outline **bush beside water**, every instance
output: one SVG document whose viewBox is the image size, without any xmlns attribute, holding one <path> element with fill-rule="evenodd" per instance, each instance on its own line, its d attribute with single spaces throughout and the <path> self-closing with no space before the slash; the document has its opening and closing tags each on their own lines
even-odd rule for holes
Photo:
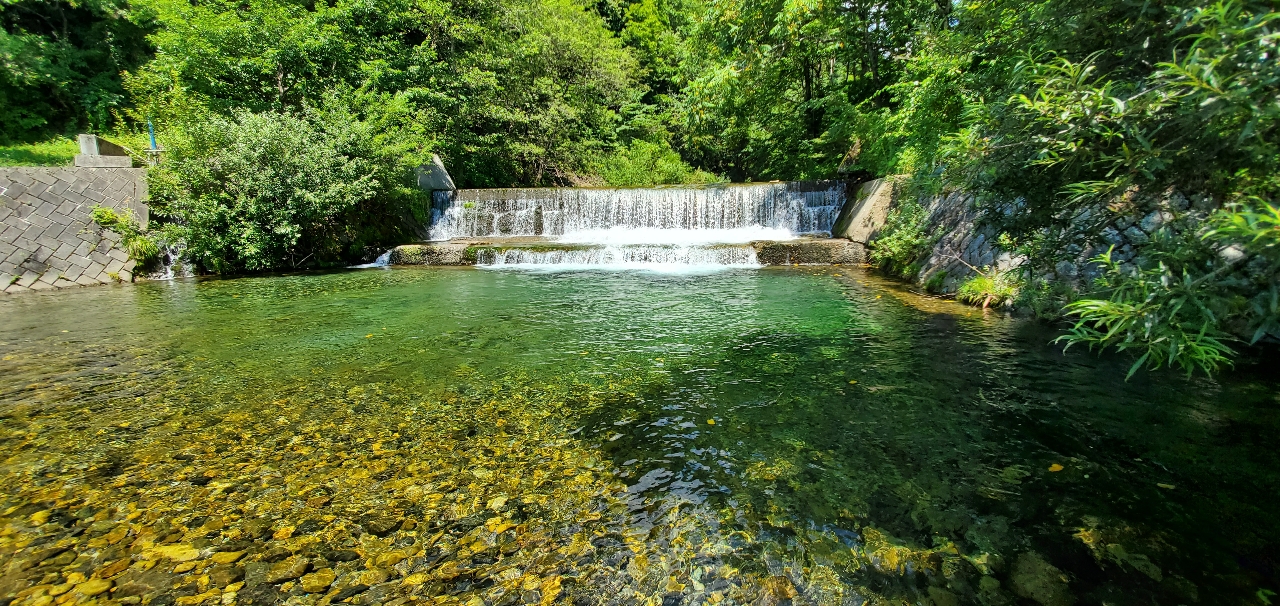
<svg viewBox="0 0 1280 606">
<path fill-rule="evenodd" d="M 366 246 L 410 239 L 413 225 L 425 223 L 429 195 L 413 186 L 413 165 L 392 149 L 381 147 L 374 126 L 343 109 L 310 109 L 302 115 L 278 112 L 236 112 L 231 117 L 212 116 L 187 128 L 171 147 L 168 160 L 152 172 L 152 203 L 158 212 L 176 218 L 164 228 L 166 239 L 185 242 L 187 255 L 206 270 L 222 274 L 345 263 L 359 256 Z"/>
</svg>

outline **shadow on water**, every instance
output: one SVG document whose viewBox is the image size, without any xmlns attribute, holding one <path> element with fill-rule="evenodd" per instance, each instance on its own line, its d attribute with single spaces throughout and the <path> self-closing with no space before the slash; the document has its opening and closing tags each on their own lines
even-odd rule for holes
<svg viewBox="0 0 1280 606">
<path fill-rule="evenodd" d="M 669 500 L 701 502 L 719 512 L 721 522 L 754 538 L 738 557 L 745 568 L 779 568 L 770 561 L 834 567 L 844 581 L 883 596 L 940 601 L 938 587 L 963 602 L 997 602 L 1017 595 L 1050 603 L 1173 603 L 1249 601 L 1259 586 L 1276 587 L 1280 522 L 1274 515 L 1274 489 L 1280 485 L 1275 383 L 1262 367 L 1242 369 L 1220 382 L 1165 373 L 1141 374 L 1126 383 L 1123 364 L 1047 345 L 1054 333 L 1041 325 L 957 309 L 955 314 L 930 312 L 927 300 L 913 306 L 878 303 L 884 287 L 855 279 L 847 294 L 864 314 L 833 334 L 749 333 L 708 356 L 682 362 L 629 409 L 602 409 L 585 421 L 583 434 L 619 465 L 640 517 Z"/>
</svg>

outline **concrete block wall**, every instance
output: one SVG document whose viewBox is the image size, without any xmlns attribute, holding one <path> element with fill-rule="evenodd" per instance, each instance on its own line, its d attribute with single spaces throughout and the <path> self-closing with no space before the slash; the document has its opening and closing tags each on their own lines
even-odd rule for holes
<svg viewBox="0 0 1280 606">
<path fill-rule="evenodd" d="M 120 245 L 119 236 L 103 229 L 91 220 L 90 212 L 96 204 L 122 211 L 130 209 L 145 227 L 150 213 L 144 202 L 147 191 L 145 169 L 123 168 L 0 168 L 0 291 L 11 293 L 107 283 L 119 280 L 131 280 L 134 264 Z"/>
<path fill-rule="evenodd" d="M 997 270 L 1002 272 L 1020 266 L 1026 259 L 1000 250 L 996 241 L 998 235 L 994 229 L 980 225 L 980 212 L 974 207 L 972 198 L 961 192 L 950 192 L 937 196 L 921 200 L 928 213 L 927 230 L 937 238 L 929 254 L 922 262 L 918 280 L 923 284 L 941 273 L 943 277 L 940 289 L 944 292 L 954 292 L 962 282 L 975 274 L 974 267 L 983 271 Z"/>
<path fill-rule="evenodd" d="M 851 193 L 841 210 L 835 222 L 832 232 L 833 237 L 844 238 L 866 245 L 873 240 L 886 223 L 888 213 L 895 201 L 896 179 L 891 177 L 866 182 L 856 186 L 847 186 L 846 191 Z"/>
<path fill-rule="evenodd" d="M 936 237 L 936 241 L 923 259 L 917 279 L 921 284 L 941 275 L 940 291 L 953 293 L 963 281 L 974 274 L 974 267 L 985 271 L 989 268 L 1005 271 L 1020 265 L 1025 260 L 1000 250 L 996 245 L 994 230 L 980 225 L 980 214 L 972 203 L 972 198 L 961 192 L 950 192 L 918 200 L 926 209 L 926 231 Z M 907 176 L 893 176 L 863 183 L 855 189 L 851 188 L 855 193 L 846 204 L 837 220 L 833 235 L 864 243 L 873 242 L 880 234 L 891 210 L 898 206 L 907 194 L 903 185 Z"/>
<path fill-rule="evenodd" d="M 1148 241 L 1155 231 L 1166 225 L 1182 231 L 1198 229 L 1215 207 L 1214 201 L 1204 196 L 1189 198 L 1174 190 L 1140 195 L 1127 194 L 1119 211 L 1105 209 L 1087 210 L 1072 218 L 1065 240 L 1072 242 L 1061 251 L 1061 258 L 1051 270 L 1040 268 L 1040 279 L 1080 286 L 1087 285 L 1101 270 L 1092 260 L 1113 245 L 1115 258 L 1123 263 L 1136 259 L 1142 244 Z M 934 282 L 932 286 L 942 292 L 953 292 L 977 270 L 1005 272 L 1022 266 L 1028 259 L 1003 250 L 998 246 L 996 230 L 982 224 L 980 211 L 975 207 L 973 197 L 963 191 L 951 191 L 918 199 L 927 212 L 925 230 L 936 239 L 923 259 L 916 280 L 922 284 Z M 852 208 L 846 230 L 834 234 L 858 241 L 873 241 L 884 225 L 888 212 L 902 202 L 906 193 L 898 184 L 905 182 L 905 176 L 864 183 L 848 206 Z M 1106 223 L 1100 228 L 1092 212 L 1107 212 Z"/>
</svg>

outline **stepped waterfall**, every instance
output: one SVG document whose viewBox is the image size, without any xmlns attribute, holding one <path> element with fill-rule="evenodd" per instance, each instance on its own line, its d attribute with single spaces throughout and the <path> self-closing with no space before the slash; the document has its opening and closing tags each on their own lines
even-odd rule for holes
<svg viewBox="0 0 1280 606">
<path fill-rule="evenodd" d="M 844 181 L 799 182 L 639 188 L 557 188 L 460 190 L 435 192 L 430 233 L 431 240 L 479 240 L 509 244 L 488 247 L 477 253 L 477 265 L 493 267 L 515 266 L 636 268 L 759 267 L 751 242 L 789 240 L 805 236 L 828 236 L 845 199 Z"/>
</svg>

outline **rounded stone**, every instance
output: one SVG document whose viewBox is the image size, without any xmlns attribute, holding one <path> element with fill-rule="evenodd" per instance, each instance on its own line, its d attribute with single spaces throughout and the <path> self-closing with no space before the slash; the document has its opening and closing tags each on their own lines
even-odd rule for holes
<svg viewBox="0 0 1280 606">
<path fill-rule="evenodd" d="M 99 595 L 109 590 L 112 585 L 112 581 L 101 579 L 91 579 L 76 586 L 75 591 L 85 596 L 90 597 Z"/>
</svg>

